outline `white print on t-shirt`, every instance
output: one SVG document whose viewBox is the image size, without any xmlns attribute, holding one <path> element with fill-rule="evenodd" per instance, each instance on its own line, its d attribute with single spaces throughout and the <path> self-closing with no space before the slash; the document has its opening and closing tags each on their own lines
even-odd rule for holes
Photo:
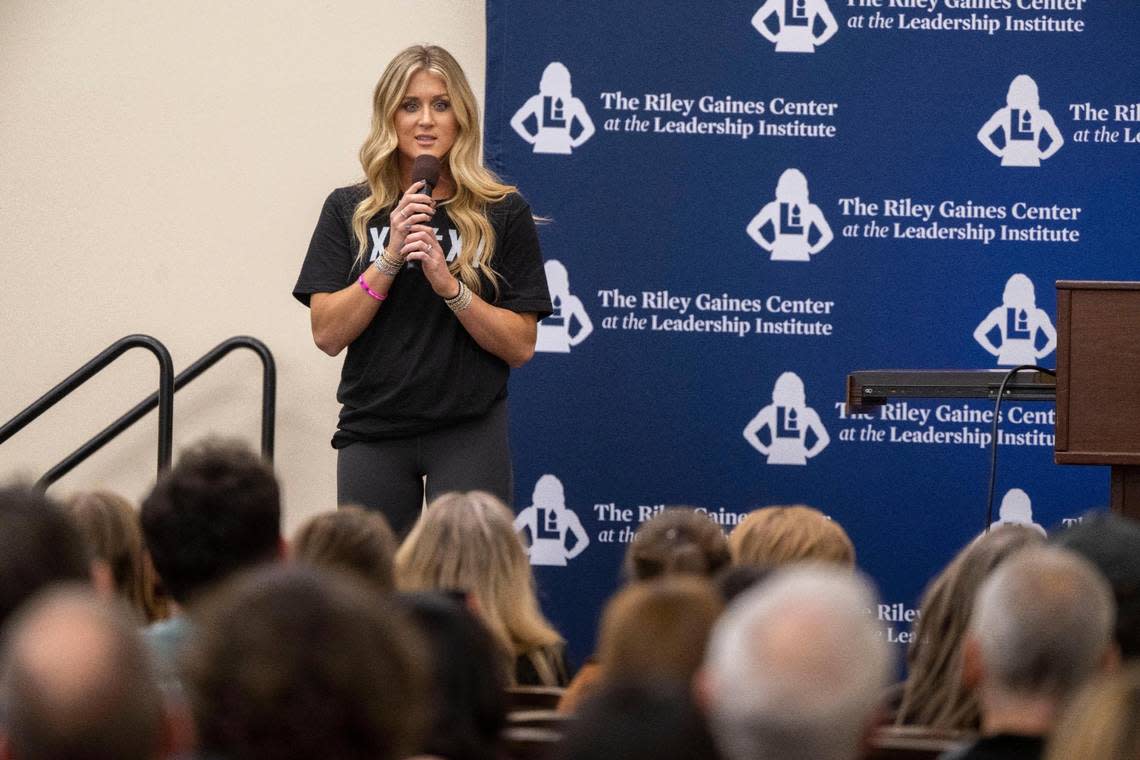
<svg viewBox="0 0 1140 760">
<path fill-rule="evenodd" d="M 789 168 L 782 173 L 778 181 L 775 193 L 775 200 L 766 204 L 747 225 L 746 230 L 749 235 L 761 248 L 770 253 L 770 261 L 799 261 L 806 262 L 829 245 L 833 238 L 833 233 L 820 207 L 810 202 L 807 179 L 802 172 L 794 168 Z"/>
<path fill-rule="evenodd" d="M 1003 292 L 1002 305 L 992 310 L 978 325 L 973 334 L 974 339 L 988 352 L 997 358 L 997 363 L 1002 366 L 1034 365 L 1039 360 L 1049 355 L 1056 348 L 1057 334 L 1048 314 L 1036 306 L 1034 284 L 1025 274 L 1017 273 L 1010 277 Z M 1038 337 L 1043 335 L 1045 342 L 1038 348 Z M 998 339 L 996 343 L 991 339 L 991 333 Z"/>
<path fill-rule="evenodd" d="M 552 304 L 552 313 L 538 324 L 535 350 L 541 352 L 569 353 L 572 347 L 584 341 L 593 331 L 592 322 L 581 300 L 570 292 L 567 269 L 558 260 L 547 260 L 544 267 Z M 576 332 L 572 332 L 575 322 L 577 326 Z"/>
<path fill-rule="evenodd" d="M 765 456 L 767 464 L 784 465 L 806 465 L 808 460 L 821 452 L 830 443 L 830 437 L 816 411 L 806 405 L 804 385 L 799 376 L 792 372 L 783 372 L 776 381 L 772 394 L 772 404 L 766 406 L 746 425 L 743 434 L 748 443 Z M 766 428 L 769 442 L 765 444 L 758 434 Z M 808 448 L 807 439 L 809 432 L 815 437 L 814 443 Z"/>
<path fill-rule="evenodd" d="M 1064 139 L 1051 114 L 1040 107 L 1037 83 L 1029 76 L 1022 73 L 1013 79 L 1008 89 L 1006 106 L 996 111 L 980 128 L 977 138 L 988 151 L 1001 159 L 1001 166 L 1024 167 L 1039 167 L 1041 161 L 1050 158 L 1063 146 Z M 1045 148 L 1041 148 L 1043 135 L 1048 138 Z M 1000 134 L 1002 139 L 1000 146 L 995 140 L 994 136 Z"/>
<path fill-rule="evenodd" d="M 514 527 L 527 549 L 531 565 L 556 566 L 566 566 L 568 561 L 582 553 L 591 542 L 577 515 L 565 506 L 564 489 L 559 479 L 551 474 L 545 474 L 537 480 L 532 497 L 532 505 L 522 510 L 514 521 Z"/>
<path fill-rule="evenodd" d="M 776 45 L 775 52 L 814 53 L 816 47 L 826 43 L 838 30 L 838 25 L 825 0 L 766 0 L 752 17 L 752 26 L 765 38 Z M 819 35 L 815 32 L 817 21 L 823 24 Z"/>
<path fill-rule="evenodd" d="M 386 225 L 382 228 L 370 227 L 369 232 L 373 245 L 369 261 L 376 260 L 387 243 L 390 233 L 390 227 Z M 448 242 L 446 249 L 446 262 L 451 263 L 459 254 L 462 247 L 462 239 L 456 229 L 447 228 Z M 433 228 L 436 239 L 440 242 L 441 248 L 444 247 L 444 237 L 439 228 Z"/>
</svg>

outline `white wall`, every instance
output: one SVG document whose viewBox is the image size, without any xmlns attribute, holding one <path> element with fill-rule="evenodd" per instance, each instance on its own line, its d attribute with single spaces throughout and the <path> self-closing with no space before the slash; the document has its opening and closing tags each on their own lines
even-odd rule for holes
<svg viewBox="0 0 1140 760">
<path fill-rule="evenodd" d="M 332 188 L 361 178 L 355 155 L 367 131 L 372 87 L 390 56 L 410 43 L 436 42 L 455 53 L 481 97 L 484 79 L 484 0 L 452 0 L 430 3 L 409 0 L 243 3 L 214 0 L 99 0 L 63 2 L 4 0 L 0 4 L 0 253 L 4 283 L 0 297 L 0 423 L 16 413 L 109 343 L 131 332 L 149 333 L 168 344 L 178 371 L 226 337 L 244 333 L 263 339 L 275 354 L 278 366 L 277 469 L 284 485 L 287 529 L 335 504 L 335 455 L 329 444 L 338 409 L 334 397 L 341 360 L 328 358 L 311 343 L 307 311 L 289 295 L 323 199 Z M 0 449 L 0 482 L 21 474 L 34 478 L 157 387 L 157 365 L 146 351 L 133 351 Z M 259 442 L 260 365 L 251 352 L 233 354 L 177 396 L 175 449 L 211 431 Z M 153 479 L 157 417 L 153 414 L 53 487 L 56 495 L 101 484 L 139 500 Z"/>
</svg>

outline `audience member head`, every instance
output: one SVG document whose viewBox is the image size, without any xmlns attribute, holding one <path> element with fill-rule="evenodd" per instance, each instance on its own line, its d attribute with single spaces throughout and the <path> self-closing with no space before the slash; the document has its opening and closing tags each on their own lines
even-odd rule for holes
<svg viewBox="0 0 1140 760">
<path fill-rule="evenodd" d="M 1016 733 L 1045 734 L 1052 726 L 1052 710 L 1060 706 L 1096 671 L 1111 663 L 1116 651 L 1112 636 L 1115 613 L 1110 587 L 1093 565 L 1075 553 L 1055 547 L 1037 547 L 1018 553 L 996 569 L 979 589 L 968 631 L 963 667 L 965 681 L 978 692 L 982 715 L 982 730 L 986 733 L 1006 732 L 1009 712 L 1014 715 Z M 1033 714 L 1034 704 L 1043 708 L 1040 724 L 1026 726 L 1026 714 Z"/>
<path fill-rule="evenodd" d="M 127 608 L 96 598 L 91 591 L 73 586 L 49 591 L 34 600 L 12 620 L 4 650 L 2 688 L 8 757 L 17 760 L 148 760 L 159 756 L 164 737 L 162 699 L 149 666 L 149 658 Z"/>
<path fill-rule="evenodd" d="M 784 569 L 736 600 L 715 627 L 700 681 L 714 733 L 723 755 L 731 760 L 774 758 L 782 760 L 850 760 L 858 756 L 881 708 L 881 695 L 892 669 L 889 647 L 873 616 L 866 613 L 878 603 L 870 585 L 860 576 L 844 569 L 815 564 Z"/>
<path fill-rule="evenodd" d="M 713 760 L 718 757 L 715 745 L 703 718 L 691 699 L 689 685 L 671 682 L 644 682 L 609 683 L 582 704 L 554 754 L 555 760 L 687 760 L 694 758 Z"/>
<path fill-rule="evenodd" d="M 295 535 L 292 545 L 293 556 L 298 561 L 320 567 L 351 572 L 383 591 L 392 591 L 395 586 L 393 565 L 397 544 L 395 536 L 383 514 L 356 506 L 342 506 L 335 511 L 317 515 L 304 524 Z"/>
<path fill-rule="evenodd" d="M 106 565 L 111 574 L 116 593 L 134 610 L 148 622 L 161 617 L 160 604 L 155 595 L 156 577 L 145 548 L 139 518 L 135 508 L 125 497 L 110 491 L 96 490 L 76 493 L 65 501 L 65 508 L 77 525 L 91 556 Z"/>
<path fill-rule="evenodd" d="M 1081 522 L 1055 535 L 1052 542 L 1078 553 L 1093 563 L 1107 580 L 1112 588 L 1117 606 L 1117 620 L 1115 634 L 1123 658 L 1127 660 L 1140 658 L 1140 522 L 1111 513 L 1088 514 Z"/>
<path fill-rule="evenodd" d="M 630 580 L 646 580 L 672 574 L 692 574 L 711 577 L 731 561 L 724 533 L 720 526 L 706 514 L 689 507 L 671 507 L 658 513 L 640 526 L 634 535 L 625 556 L 625 573 Z"/>
<path fill-rule="evenodd" d="M 78 530 L 59 505 L 39 490 L 30 486 L 15 486 L 0 487 L 0 629 L 22 603 L 50 584 L 71 581 L 87 581 L 91 578 L 89 558 Z"/>
<path fill-rule="evenodd" d="M 701 665 L 710 632 L 723 607 L 720 597 L 708 581 L 696 576 L 669 576 L 659 579 L 628 585 L 617 593 L 606 606 L 601 620 L 598 651 L 603 678 L 610 682 L 653 678 L 689 682 Z"/>
<path fill-rule="evenodd" d="M 1046 760 L 1072 760 L 1076 758 L 1095 758 L 1099 760 L 1135 760 L 1140 757 L 1140 665 L 1133 663 L 1121 671 L 1099 676 L 1086 685 L 1069 704 L 1051 736 L 1045 756 Z"/>
<path fill-rule="evenodd" d="M 196 613 L 197 631 L 184 662 L 184 678 L 197 726 L 201 754 L 239 760 L 336 758 L 340 760 L 393 760 L 407 756 L 418 746 L 424 715 L 424 659 L 417 642 L 418 636 L 401 609 L 349 575 L 296 566 L 272 565 L 242 574 L 203 599 Z"/>
<path fill-rule="evenodd" d="M 778 566 L 805 560 L 829 562 L 851 568 L 855 568 L 855 548 L 843 527 L 818 510 L 808 506 L 795 505 L 791 506 L 771 506 L 752 511 L 729 534 L 728 543 L 734 562 L 739 565 Z"/>
<path fill-rule="evenodd" d="M 561 648 L 562 638 L 542 615 L 535 591 L 533 575 L 525 550 L 514 529 L 512 511 L 486 491 L 444 494 L 429 504 L 396 554 L 397 584 L 403 591 L 461 591 L 473 597 L 480 615 L 512 666 L 518 656 L 530 659 L 542 682 L 553 685 L 561 680 L 554 652 Z"/>
<path fill-rule="evenodd" d="M 768 578 L 776 568 L 770 566 L 752 565 L 732 565 L 721 570 L 714 579 L 716 587 L 725 605 L 731 604 L 736 598 Z"/>
<path fill-rule="evenodd" d="M 981 724 L 977 696 L 964 685 L 962 675 L 962 643 L 971 618 L 978 589 L 996 567 L 1020 550 L 1042 544 L 1045 539 L 1036 531 L 1023 526 L 1002 526 L 980 535 L 960 551 L 947 566 L 927 587 L 920 602 L 920 613 L 908 651 L 908 675 L 898 713 L 897 723 L 951 730 L 977 730 Z"/>
<path fill-rule="evenodd" d="M 154 565 L 170 595 L 181 604 L 240 569 L 271 559 L 280 551 L 280 499 L 278 485 L 271 468 L 242 443 L 211 439 L 185 450 L 174 467 L 162 475 L 142 504 L 141 524 Z"/>
<path fill-rule="evenodd" d="M 418 753 L 437 757 L 470 760 L 495 760 L 499 755 L 500 734 L 507 720 L 506 680 L 500 662 L 499 647 L 481 622 L 458 601 L 444 594 L 423 592 L 403 595 L 401 599 L 428 650 L 431 675 L 428 697 L 431 713 L 425 740 Z"/>
</svg>

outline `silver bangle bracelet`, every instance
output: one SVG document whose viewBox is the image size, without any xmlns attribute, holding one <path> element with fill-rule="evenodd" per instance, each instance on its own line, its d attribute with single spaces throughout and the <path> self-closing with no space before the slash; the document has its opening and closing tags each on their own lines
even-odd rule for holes
<svg viewBox="0 0 1140 760">
<path fill-rule="evenodd" d="M 386 250 L 382 250 L 379 256 L 374 260 L 373 264 L 380 273 L 389 276 L 394 277 L 400 272 L 403 262 L 397 261 L 389 257 Z"/>
<path fill-rule="evenodd" d="M 465 310 L 470 306 L 472 299 L 472 292 L 462 280 L 459 280 L 459 291 L 455 297 L 448 299 L 444 299 L 446 304 L 450 310 L 457 314 Z"/>
</svg>

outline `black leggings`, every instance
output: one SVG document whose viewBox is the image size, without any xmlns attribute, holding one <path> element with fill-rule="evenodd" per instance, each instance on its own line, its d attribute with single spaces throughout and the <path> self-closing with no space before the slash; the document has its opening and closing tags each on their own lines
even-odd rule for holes
<svg viewBox="0 0 1140 760">
<path fill-rule="evenodd" d="M 426 475 L 426 495 L 429 502 L 444 493 L 451 491 L 485 490 L 511 505 L 513 493 L 513 480 L 508 441 L 508 422 L 507 405 L 504 399 L 496 404 L 485 416 L 428 433 L 390 440 L 354 443 L 338 450 L 337 473 L 338 504 L 356 504 L 383 512 L 399 537 L 405 536 L 419 516 L 424 499 L 424 479 Z"/>
</svg>

